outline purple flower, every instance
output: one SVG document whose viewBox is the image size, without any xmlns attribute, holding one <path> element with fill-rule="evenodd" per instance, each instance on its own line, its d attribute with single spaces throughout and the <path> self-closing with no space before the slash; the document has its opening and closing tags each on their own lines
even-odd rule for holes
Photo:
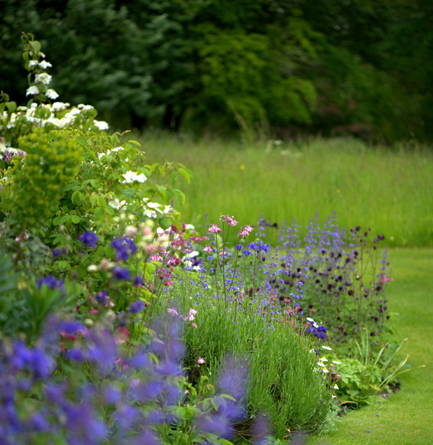
<svg viewBox="0 0 433 445">
<path fill-rule="evenodd" d="M 96 295 L 96 300 L 101 304 L 106 304 L 108 301 L 108 291 L 99 291 Z"/>
<path fill-rule="evenodd" d="M 143 302 L 141 300 L 137 300 L 137 301 L 130 305 L 129 313 L 137 313 L 143 310 L 144 308 Z"/>
<path fill-rule="evenodd" d="M 197 428 L 203 432 L 208 433 L 214 434 L 225 439 L 229 439 L 233 436 L 234 430 L 232 425 L 227 418 L 221 415 L 217 414 L 217 415 L 204 416 L 198 423 Z"/>
<path fill-rule="evenodd" d="M 96 243 L 99 239 L 99 237 L 95 234 L 91 232 L 86 231 L 84 234 L 79 237 L 79 240 L 85 244 L 86 244 L 92 248 L 94 248 L 96 247 Z"/>
<path fill-rule="evenodd" d="M 48 275 L 47 277 L 42 278 L 38 281 L 37 288 L 39 289 L 44 285 L 45 285 L 51 289 L 62 288 L 63 288 L 64 284 L 64 280 L 59 280 L 53 276 L 52 275 Z"/>
<path fill-rule="evenodd" d="M 83 332 L 87 330 L 87 329 L 84 325 L 77 321 L 62 321 L 59 327 L 59 331 L 63 331 L 69 334 L 75 334 L 79 332 Z"/>
<path fill-rule="evenodd" d="M 142 287 L 144 283 L 143 284 L 143 280 L 141 276 L 137 275 L 134 279 L 133 284 L 134 287 Z"/>
<path fill-rule="evenodd" d="M 139 411 L 135 408 L 129 405 L 124 405 L 113 414 L 113 417 L 117 425 L 122 429 L 126 431 L 132 428 L 132 426 L 141 418 Z"/>
<path fill-rule="evenodd" d="M 127 442 L 131 445 L 161 445 L 161 443 L 157 438 L 154 433 L 150 430 L 146 429 L 141 433 L 130 440 Z"/>
<path fill-rule="evenodd" d="M 133 255 L 137 249 L 133 240 L 129 238 L 125 237 L 123 238 L 116 238 L 112 241 L 111 245 L 116 251 L 116 261 L 128 261 L 129 255 Z"/>
<path fill-rule="evenodd" d="M 143 383 L 138 385 L 130 390 L 130 394 L 132 398 L 137 400 L 143 403 L 148 402 L 154 400 L 162 394 L 163 386 L 161 382 L 155 381 L 157 382 Z"/>
<path fill-rule="evenodd" d="M 119 389 L 113 386 L 108 385 L 104 387 L 103 392 L 103 397 L 104 399 L 107 403 L 112 405 L 116 404 L 120 401 L 121 397 L 121 393 Z"/>
<path fill-rule="evenodd" d="M 82 350 L 77 348 L 73 348 L 71 349 L 65 353 L 66 358 L 67 358 L 70 360 L 80 362 L 84 360 L 84 355 Z"/>
<path fill-rule="evenodd" d="M 117 348 L 113 338 L 109 333 L 104 330 L 94 330 L 86 337 L 88 346 L 88 359 L 93 362 L 97 363 L 103 374 L 109 371 L 114 366 L 114 362 L 117 354 Z"/>
<path fill-rule="evenodd" d="M 118 280 L 123 280 L 127 281 L 130 280 L 130 273 L 129 269 L 125 268 L 121 268 L 120 266 L 115 266 L 113 269 L 113 276 Z"/>
</svg>

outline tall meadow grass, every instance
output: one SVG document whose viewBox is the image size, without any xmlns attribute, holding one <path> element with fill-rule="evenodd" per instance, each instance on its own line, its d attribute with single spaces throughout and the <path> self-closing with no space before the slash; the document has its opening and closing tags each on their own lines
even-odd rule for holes
<svg viewBox="0 0 433 445">
<path fill-rule="evenodd" d="M 412 149 L 381 147 L 371 147 L 358 140 L 348 139 L 312 140 L 302 143 L 275 143 L 266 141 L 252 145 L 234 141 L 226 142 L 220 139 L 214 139 L 195 141 L 187 136 L 177 137 L 172 135 L 148 133 L 138 137 L 150 162 L 161 162 L 167 159 L 183 163 L 193 171 L 194 177 L 190 184 L 181 184 L 186 194 L 186 203 L 181 209 L 185 220 L 196 224 L 197 229 L 205 223 L 206 215 L 209 223 L 217 221 L 221 214 L 234 215 L 241 224 L 255 223 L 261 215 L 272 224 L 281 225 L 284 220 L 290 222 L 294 218 L 304 226 L 318 212 L 321 223 L 335 211 L 340 225 L 348 229 L 355 226 L 371 227 L 374 234 L 384 234 L 387 246 L 433 246 L 433 153 L 423 148 Z"/>
</svg>

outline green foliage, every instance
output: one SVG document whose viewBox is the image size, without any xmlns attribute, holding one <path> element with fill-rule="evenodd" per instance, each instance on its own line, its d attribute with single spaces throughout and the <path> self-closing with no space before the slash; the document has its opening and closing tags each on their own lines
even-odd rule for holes
<svg viewBox="0 0 433 445">
<path fill-rule="evenodd" d="M 398 382 L 397 377 L 401 374 L 409 371 L 414 368 L 405 366 L 409 356 L 394 364 L 396 355 L 402 346 L 408 339 L 403 340 L 399 346 L 392 352 L 387 351 L 388 344 L 385 344 L 378 353 L 372 355 L 370 341 L 366 329 L 362 338 L 361 347 L 357 342 L 358 354 L 358 358 L 344 358 L 337 365 L 338 373 L 341 379 L 338 383 L 337 395 L 341 405 L 346 404 L 354 405 L 357 407 L 383 401 L 385 400 L 378 395 L 382 390 L 389 390 L 389 385 L 397 386 Z"/>
<path fill-rule="evenodd" d="M 303 340 L 281 323 L 274 323 L 271 328 L 268 321 L 258 315 L 259 308 L 252 302 L 240 303 L 238 307 L 224 308 L 223 297 L 220 301 L 213 294 L 216 288 L 213 284 L 196 296 L 195 304 L 188 297 L 197 291 L 188 284 L 199 278 L 192 272 L 183 277 L 178 275 L 175 282 L 176 287 L 170 304 L 179 306 L 179 313 L 187 313 L 191 306 L 197 310 L 197 329 L 187 327 L 185 336 L 188 353 L 185 364 L 190 373 L 190 380 L 195 381 L 202 375 L 208 376 L 211 382 L 215 382 L 221 372 L 221 368 L 227 356 L 241 357 L 250 367 L 247 394 L 248 419 L 261 413 L 267 413 L 273 434 L 280 439 L 287 435 L 288 430 L 300 430 L 316 431 L 320 429 L 328 413 L 331 398 L 322 375 L 314 372 L 314 357 L 308 351 Z M 240 436 L 248 434 L 252 421 L 247 419 L 237 425 L 237 430 Z M 197 362 L 199 357 L 205 358 L 205 364 L 200 366 Z"/>
<path fill-rule="evenodd" d="M 4 24 L 0 30 L 2 78 L 2 88 L 19 101 L 23 101 L 24 82 L 19 79 L 20 60 L 16 54 L 18 38 L 24 28 L 29 28 L 39 35 L 41 47 L 49 43 L 53 61 L 54 85 L 73 104 L 90 102 L 118 128 L 132 126 L 140 129 L 152 125 L 178 130 L 182 128 L 203 132 L 203 128 L 226 132 L 238 128 L 254 133 L 259 129 L 286 136 L 298 133 L 348 134 L 378 141 L 397 141 L 406 139 L 431 140 L 431 65 L 428 61 L 432 42 L 428 19 L 430 8 L 428 1 L 413 3 L 402 0 L 391 3 L 387 0 L 368 2 L 361 0 L 345 3 L 338 0 L 310 2 L 304 0 L 297 2 L 295 7 L 284 2 L 205 0 L 130 0 L 120 3 L 110 0 L 70 0 L 62 4 L 32 0 L 23 5 L 18 0 L 6 0 L 1 11 Z M 36 54 L 29 42 L 27 51 Z M 15 101 L 8 101 L 9 111 Z M 28 69 L 29 57 L 24 62 Z"/>
<path fill-rule="evenodd" d="M 2 194 L 2 212 L 7 212 L 11 219 L 23 233 L 26 229 L 33 231 L 58 209 L 63 196 L 62 185 L 75 178 L 82 160 L 82 152 L 75 140 L 68 138 L 64 132 L 58 131 L 51 132 L 41 129 L 35 129 L 32 133 L 19 139 L 19 147 L 26 153 L 25 162 L 21 162 L 21 158 L 14 161 L 14 166 L 9 173 L 9 180 Z"/>
<path fill-rule="evenodd" d="M 77 286 L 68 284 L 67 288 L 59 289 L 51 289 L 45 285 L 38 287 L 32 282 L 24 281 L 16 271 L 11 260 L 4 250 L 0 256 L 0 335 L 9 339 L 16 338 L 23 338 L 30 343 L 36 340 L 40 334 L 50 316 L 61 310 L 71 310 L 77 295 Z"/>
</svg>

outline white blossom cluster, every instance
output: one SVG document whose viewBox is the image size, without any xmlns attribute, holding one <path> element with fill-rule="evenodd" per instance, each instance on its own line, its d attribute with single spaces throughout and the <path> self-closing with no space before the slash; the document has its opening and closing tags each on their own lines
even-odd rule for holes
<svg viewBox="0 0 433 445">
<path fill-rule="evenodd" d="M 24 124 L 28 123 L 37 125 L 43 127 L 51 123 L 58 128 L 63 128 L 71 126 L 75 123 L 76 116 L 89 109 L 94 109 L 89 105 L 79 105 L 77 108 L 73 107 L 62 117 L 56 117 L 61 112 L 71 107 L 69 103 L 56 102 L 52 104 L 44 104 L 40 105 L 33 103 L 30 108 L 23 106 L 18 107 L 16 111 L 12 114 L 6 127 L 9 129 L 13 128 L 19 123 Z M 35 116 L 35 113 L 38 107 L 42 107 L 49 110 L 50 114 L 48 118 L 42 119 Z M 105 122 L 94 119 L 93 124 L 100 130 L 108 130 L 110 126 Z M 6 118 L 8 117 L 6 110 L 1 117 Z M 0 126 L 0 132 L 4 127 Z"/>
<path fill-rule="evenodd" d="M 6 111 L 0 117 L 0 119 L 7 122 L 6 129 L 12 129 L 19 123 L 24 124 L 28 123 L 37 125 L 43 127 L 49 124 L 53 124 L 56 128 L 63 128 L 68 127 L 74 124 L 77 115 L 81 114 L 85 120 L 84 112 L 90 110 L 95 110 L 93 106 L 80 104 L 76 107 L 71 108 L 69 103 L 55 102 L 52 104 L 39 104 L 33 103 L 30 108 L 23 106 L 18 107 L 8 120 L 8 115 Z M 51 84 L 52 76 L 44 72 L 35 74 L 35 85 L 30 86 L 26 92 L 27 96 L 37 95 L 41 93 L 40 86 Z M 37 60 L 31 60 L 28 67 L 37 67 L 43 70 L 52 66 L 52 64 L 44 60 L 40 62 Z M 49 117 L 44 119 L 36 117 L 35 113 L 38 107 L 42 107 L 49 111 Z M 45 97 L 51 100 L 56 100 L 59 96 L 57 92 L 53 89 L 49 89 L 44 92 Z M 110 126 L 105 122 L 94 119 L 93 124 L 100 130 L 108 130 Z M 39 57 L 45 58 L 44 54 L 40 51 Z M 0 131 L 4 129 L 0 124 Z M 67 113 L 61 113 L 68 110 Z"/>
</svg>

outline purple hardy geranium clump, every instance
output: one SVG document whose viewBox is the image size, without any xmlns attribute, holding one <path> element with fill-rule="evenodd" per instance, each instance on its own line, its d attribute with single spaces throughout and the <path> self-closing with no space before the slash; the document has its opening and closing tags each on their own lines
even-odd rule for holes
<svg viewBox="0 0 433 445">
<path fill-rule="evenodd" d="M 36 344 L 31 347 L 18 341 L 9 344 L 4 340 L 0 345 L 0 445 L 24 445 L 41 439 L 46 443 L 56 443 L 61 440 L 71 444 L 96 445 L 104 444 L 121 445 L 129 443 L 161 444 L 162 434 L 171 444 L 170 434 L 174 434 L 173 439 L 180 434 L 194 435 L 189 439 L 204 442 L 209 432 L 228 437 L 232 428 L 230 424 L 242 412 L 233 401 L 216 412 L 213 408 L 205 407 L 199 399 L 189 400 L 188 405 L 194 404 L 199 409 L 188 420 L 173 414 L 184 402 L 186 380 L 181 365 L 185 349 L 178 337 L 181 331 L 180 320 L 173 319 L 158 326 L 167 326 L 163 338 L 149 338 L 149 345 L 138 347 L 119 345 L 113 332 L 103 327 L 88 328 L 76 321 L 62 321 L 51 317 L 49 324 Z M 234 396 L 238 390 L 223 376 L 221 389 L 228 389 Z M 131 307 L 139 310 L 142 306 L 136 302 Z M 165 429 L 165 424 L 170 424 L 169 430 Z"/>
</svg>

